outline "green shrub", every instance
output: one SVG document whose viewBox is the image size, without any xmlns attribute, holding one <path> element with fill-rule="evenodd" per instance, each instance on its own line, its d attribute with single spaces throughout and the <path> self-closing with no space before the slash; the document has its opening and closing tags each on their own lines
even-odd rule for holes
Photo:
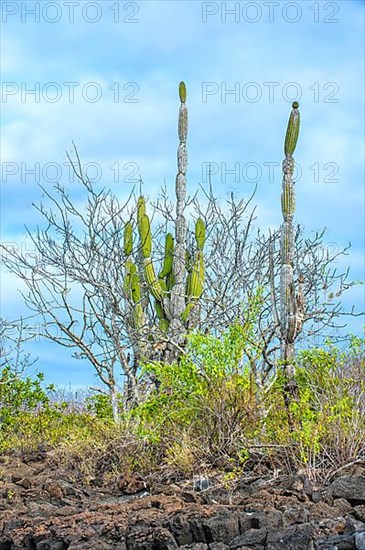
<svg viewBox="0 0 365 550">
<path fill-rule="evenodd" d="M 315 464 L 317 456 L 319 462 L 325 459 L 327 463 L 339 464 L 355 460 L 360 453 L 365 451 L 365 367 L 364 344 L 359 340 L 352 340 L 351 347 L 347 352 L 343 352 L 329 343 L 326 349 L 311 349 L 300 353 L 298 357 L 297 377 L 300 397 L 299 402 L 291 406 L 301 426 L 296 433 L 301 449 L 301 458 L 303 462 Z"/>
<path fill-rule="evenodd" d="M 290 455 L 295 467 L 304 466 L 314 472 L 329 472 L 364 455 L 365 451 L 365 352 L 364 339 L 352 339 L 350 348 L 346 351 L 341 351 L 329 342 L 325 348 L 313 348 L 299 352 L 297 357 L 296 376 L 299 395 L 298 400 L 291 403 L 290 410 L 295 421 L 296 429 L 291 432 L 288 428 L 283 397 L 284 378 L 279 372 L 273 385 L 266 397 L 266 410 L 269 411 L 265 423 L 265 432 L 270 443 L 287 445 L 291 448 Z"/>
<path fill-rule="evenodd" d="M 284 378 L 280 367 L 265 387 L 256 384 L 256 367 L 251 360 L 260 354 L 248 315 L 246 325 L 234 324 L 220 335 L 194 333 L 189 336 L 186 352 L 178 364 L 149 363 L 143 368 L 156 382 L 156 387 L 117 426 L 113 423 L 110 397 L 100 394 L 89 397 L 80 409 L 71 409 L 66 402 L 51 403 L 49 396 L 54 386 L 43 387 L 43 376 L 19 378 L 7 367 L 0 374 L 0 450 L 35 447 L 42 442 L 58 448 L 58 459 L 70 464 L 91 479 L 102 466 L 110 476 L 123 469 L 147 472 L 165 464 L 185 475 L 191 475 L 208 467 L 218 467 L 229 471 L 228 478 L 240 476 L 243 469 L 251 467 L 252 457 L 256 456 L 275 467 L 296 471 L 304 467 L 312 476 L 325 479 L 336 469 L 365 455 L 365 341 L 354 337 L 349 350 L 341 351 L 330 343 L 323 348 L 314 348 L 302 351 L 297 355 L 296 378 L 298 386 L 298 400 L 290 404 L 290 411 L 295 421 L 295 430 L 290 430 L 283 396 Z"/>
<path fill-rule="evenodd" d="M 219 338 L 209 334 L 192 333 L 189 337 L 187 349 L 179 364 L 168 365 L 160 363 L 151 363 L 145 366 L 145 370 L 157 380 L 158 390 L 153 391 L 144 402 L 133 411 L 133 417 L 137 424 L 138 433 L 152 443 L 163 445 L 170 463 L 174 463 L 179 454 L 188 457 L 192 462 L 192 455 L 203 460 L 214 460 L 219 457 L 231 457 L 241 453 L 243 442 L 253 437 L 258 427 L 256 410 L 257 398 L 257 390 L 250 366 L 245 354 L 245 348 L 248 344 L 248 332 L 251 327 L 236 324 L 228 328 Z"/>
<path fill-rule="evenodd" d="M 48 385 L 45 390 L 42 386 L 45 377 L 42 373 L 38 373 L 34 379 L 28 377 L 22 378 L 9 367 L 4 367 L 0 374 L 0 424 L 2 432 L 15 429 L 21 420 L 25 413 L 33 413 L 43 407 L 50 406 L 49 394 L 54 390 L 54 385 Z"/>
<path fill-rule="evenodd" d="M 86 398 L 86 410 L 93 414 L 99 419 L 104 420 L 113 421 L 113 413 L 111 397 L 109 395 L 97 393 Z"/>
<path fill-rule="evenodd" d="M 39 445 L 56 445 L 74 435 L 82 441 L 86 434 L 91 435 L 95 427 L 95 414 L 83 411 L 69 410 L 68 403 L 64 401 L 58 402 L 52 402 L 51 397 L 55 395 L 55 386 L 51 384 L 44 386 L 44 375 L 40 372 L 33 378 L 29 376 L 22 377 L 9 367 L 4 367 L 0 374 L 0 451 L 35 448 Z"/>
<path fill-rule="evenodd" d="M 198 463 L 215 463 L 217 459 L 226 459 L 225 464 L 243 467 L 250 455 L 258 449 L 268 457 L 273 464 L 282 465 L 283 458 L 280 454 L 284 448 L 286 462 L 294 469 L 307 468 L 319 472 L 326 466 L 331 470 L 362 455 L 365 451 L 365 373 L 364 344 L 358 339 L 354 340 L 350 349 L 344 352 L 329 344 L 325 349 L 315 348 L 298 353 L 296 376 L 299 394 L 298 400 L 290 404 L 290 412 L 295 420 L 296 430 L 290 430 L 283 394 L 285 380 L 280 369 L 270 381 L 270 388 L 257 388 L 251 363 L 247 358 L 247 345 L 253 346 L 252 335 L 247 335 L 247 327 L 236 324 L 227 329 L 220 337 L 196 333 L 190 335 L 186 353 L 179 364 L 150 363 L 144 367 L 158 381 L 158 386 L 132 414 L 138 435 L 158 447 L 166 462 L 186 471 L 192 471 Z"/>
</svg>

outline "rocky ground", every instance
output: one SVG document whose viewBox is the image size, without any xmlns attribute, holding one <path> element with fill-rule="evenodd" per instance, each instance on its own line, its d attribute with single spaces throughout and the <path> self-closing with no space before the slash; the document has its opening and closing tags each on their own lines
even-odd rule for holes
<svg viewBox="0 0 365 550">
<path fill-rule="evenodd" d="M 160 477 L 142 479 L 139 475 L 122 476 L 106 481 L 101 477 L 86 485 L 55 465 L 46 452 L 0 457 L 0 550 L 24 549 L 33 550 L 171 550 L 178 548 L 201 550 L 345 550 L 349 549 L 365 550 L 365 464 L 357 464 L 342 471 L 326 487 L 316 485 L 303 475 L 291 476 L 249 473 L 229 488 L 218 476 L 182 481 L 164 480 Z"/>
</svg>

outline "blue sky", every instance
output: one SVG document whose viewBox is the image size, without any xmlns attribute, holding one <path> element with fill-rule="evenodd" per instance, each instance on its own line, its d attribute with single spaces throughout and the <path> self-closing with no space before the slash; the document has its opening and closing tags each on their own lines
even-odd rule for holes
<svg viewBox="0 0 365 550">
<path fill-rule="evenodd" d="M 30 204 L 41 198 L 38 182 L 50 188 L 55 177 L 75 192 L 65 157 L 74 140 L 84 163 L 90 163 L 90 176 L 100 175 L 100 185 L 110 186 L 121 198 L 129 193 L 133 178 L 143 177 L 145 192 L 154 198 L 165 179 L 172 193 L 176 168 L 177 85 L 181 79 L 187 83 L 190 122 L 188 186 L 192 193 L 204 179 L 204 165 L 215 163 L 214 187 L 223 199 L 231 191 L 246 198 L 258 183 L 256 199 L 259 226 L 277 228 L 281 221 L 280 205 L 282 145 L 292 100 L 299 99 L 302 123 L 296 158 L 302 174 L 297 182 L 297 220 L 309 232 L 328 227 L 327 240 L 340 248 L 351 242 L 352 248 L 343 265 L 350 265 L 352 278 L 364 280 L 364 101 L 364 38 L 363 29 L 364 7 L 363 1 L 237 2 L 162 1 L 116 2 L 79 2 L 2 2 L 1 60 L 2 64 L 2 136 L 1 240 L 27 247 L 23 223 L 33 227 L 39 221 Z M 81 385 L 93 380 L 92 368 L 71 359 L 54 344 L 38 343 L 29 347 L 39 358 L 38 367 L 55 383 Z M 1 315 L 10 319 L 28 313 L 18 292 L 19 281 L 2 269 L 1 288 Z M 357 286 L 345 300 L 364 310 L 364 290 Z M 363 320 L 358 319 L 349 324 L 351 330 L 361 334 Z M 237 174 L 227 172 L 235 167 Z"/>
</svg>

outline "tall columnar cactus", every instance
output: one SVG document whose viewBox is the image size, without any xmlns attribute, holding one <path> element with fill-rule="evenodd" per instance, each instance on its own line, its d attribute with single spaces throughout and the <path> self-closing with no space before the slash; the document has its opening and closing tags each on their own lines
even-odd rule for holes
<svg viewBox="0 0 365 550">
<path fill-rule="evenodd" d="M 202 219 L 197 220 L 195 226 L 195 250 L 189 251 L 187 244 L 187 225 L 184 215 L 186 204 L 186 183 L 187 151 L 186 146 L 188 122 L 188 114 L 186 104 L 186 85 L 181 81 L 179 88 L 180 105 L 178 123 L 179 144 L 177 153 L 176 200 L 175 234 L 167 233 L 165 238 L 164 255 L 160 271 L 155 270 L 153 255 L 153 243 L 150 220 L 147 211 L 145 198 L 141 195 L 137 202 L 137 224 L 140 242 L 140 255 L 142 259 L 139 263 L 143 269 L 143 276 L 145 283 L 141 285 L 138 275 L 138 271 L 129 256 L 131 252 L 133 239 L 130 226 L 126 226 L 124 238 L 125 253 L 128 260 L 126 264 L 126 284 L 130 290 L 133 300 L 138 298 L 138 321 L 140 317 L 141 293 L 141 287 L 146 290 L 153 299 L 156 316 L 159 322 L 159 326 L 167 341 L 178 345 L 168 346 L 167 360 L 175 360 L 178 354 L 176 350 L 184 344 L 186 335 L 190 327 L 197 323 L 197 304 L 203 291 L 204 279 L 204 263 L 203 252 L 205 240 L 205 225 Z M 148 316 L 145 309 L 143 320 Z M 132 285 L 136 288 L 133 294 Z"/>
<path fill-rule="evenodd" d="M 283 177 L 281 201 L 283 220 L 281 235 L 281 263 L 280 286 L 280 327 L 281 349 L 281 358 L 286 376 L 289 390 L 293 397 L 295 392 L 294 373 L 294 346 L 295 340 L 301 328 L 304 312 L 304 306 L 301 288 L 302 279 L 300 274 L 297 296 L 295 290 L 293 268 L 294 242 L 293 220 L 295 209 L 295 190 L 293 178 L 294 168 L 294 161 L 293 154 L 295 150 L 299 134 L 300 120 L 299 107 L 298 103 L 294 101 L 286 132 L 284 148 L 285 158 L 283 162 Z"/>
<path fill-rule="evenodd" d="M 186 258 L 187 225 L 184 213 L 186 205 L 186 187 L 187 153 L 188 111 L 186 104 L 186 87 L 184 81 L 179 84 L 179 92 L 180 104 L 178 120 L 178 133 L 179 143 L 177 153 L 177 173 L 175 185 L 176 199 L 175 240 L 172 266 L 173 282 L 173 286 L 171 290 L 170 309 L 170 329 L 171 337 L 179 343 L 185 338 L 185 332 L 182 318 L 185 308 L 185 285 L 186 273 L 185 256 Z"/>
</svg>

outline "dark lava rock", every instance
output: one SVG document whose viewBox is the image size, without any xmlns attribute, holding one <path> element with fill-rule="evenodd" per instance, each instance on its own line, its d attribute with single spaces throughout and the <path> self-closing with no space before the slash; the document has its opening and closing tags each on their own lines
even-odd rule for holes
<svg viewBox="0 0 365 550">
<path fill-rule="evenodd" d="M 265 543 L 267 536 L 267 530 L 263 528 L 261 529 L 250 529 L 243 534 L 237 537 L 231 541 L 229 547 L 233 550 L 239 549 L 243 546 L 262 545 Z"/>
<path fill-rule="evenodd" d="M 326 493 L 330 495 L 334 498 L 344 498 L 352 504 L 357 505 L 365 504 L 365 476 L 361 475 L 348 475 L 336 478 L 327 489 Z"/>
<path fill-rule="evenodd" d="M 0 461 L 1 467 L 0 490 L 0 550 L 173 550 L 180 548 L 193 550 L 365 550 L 365 479 L 360 465 L 355 473 L 339 476 L 325 489 L 314 484 L 304 476 L 275 476 L 267 474 L 243 477 L 232 490 L 225 489 L 223 483 L 213 475 L 209 477 L 210 486 L 201 491 L 194 491 L 194 480 L 182 480 L 147 482 L 137 474 L 100 478 L 101 484 L 86 484 L 66 470 L 55 466 L 42 452 L 37 454 Z"/>
<path fill-rule="evenodd" d="M 361 531 L 363 532 L 356 532 L 355 535 L 355 545 L 357 550 L 365 550 L 365 531 Z"/>
<path fill-rule="evenodd" d="M 318 550 L 356 550 L 354 534 L 345 534 L 343 535 L 339 535 L 332 537 L 330 537 L 324 540 L 318 540 L 317 545 Z"/>
<path fill-rule="evenodd" d="M 279 530 L 269 533 L 267 540 L 267 550 L 311 550 L 313 547 L 312 541 L 313 527 L 308 523 L 306 524 L 289 526 Z"/>
</svg>

